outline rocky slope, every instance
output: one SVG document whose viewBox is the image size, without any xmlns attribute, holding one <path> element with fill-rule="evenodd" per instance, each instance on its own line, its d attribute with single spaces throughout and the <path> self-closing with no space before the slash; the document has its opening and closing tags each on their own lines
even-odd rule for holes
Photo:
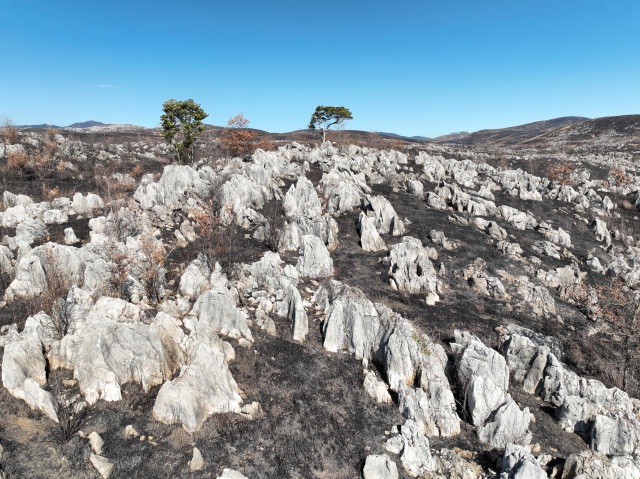
<svg viewBox="0 0 640 479">
<path fill-rule="evenodd" d="M 403 151 L 326 143 L 318 147 L 292 143 L 242 159 L 219 159 L 204 140 L 197 165 L 167 165 L 167 146 L 151 131 L 86 133 L 21 131 L 0 145 L 4 182 L 0 270 L 4 290 L 0 319 L 1 387 L 0 468 L 7 477 L 61 477 L 368 478 L 640 478 L 640 379 L 637 310 L 640 303 L 640 249 L 637 224 L 640 184 L 632 159 L 594 143 L 597 154 L 575 152 L 561 164 L 572 168 L 547 172 L 512 151 L 414 143 Z"/>
</svg>

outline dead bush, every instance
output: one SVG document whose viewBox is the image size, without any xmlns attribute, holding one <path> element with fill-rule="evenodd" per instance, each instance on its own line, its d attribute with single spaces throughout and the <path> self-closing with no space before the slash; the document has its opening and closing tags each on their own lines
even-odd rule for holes
<svg viewBox="0 0 640 479">
<path fill-rule="evenodd" d="M 557 183 L 564 185 L 571 185 L 572 181 L 571 176 L 575 169 L 575 165 L 567 162 L 557 163 L 549 166 L 547 170 L 547 177 L 551 180 Z"/>
<path fill-rule="evenodd" d="M 16 152 L 12 151 L 7 154 L 7 164 L 8 168 L 16 170 L 24 170 L 28 167 L 30 162 L 28 157 L 26 153 L 22 152 Z"/>
<path fill-rule="evenodd" d="M 16 127 L 10 121 L 6 121 L 5 125 L 0 129 L 0 136 L 3 140 L 5 144 L 16 144 L 18 141 L 18 131 Z"/>
<path fill-rule="evenodd" d="M 244 117 L 242 113 L 230 118 L 227 123 L 227 128 L 225 128 L 218 139 L 218 141 L 230 156 L 236 157 L 251 154 L 255 149 L 257 136 L 255 132 L 247 129 L 247 125 L 251 122 Z"/>
</svg>

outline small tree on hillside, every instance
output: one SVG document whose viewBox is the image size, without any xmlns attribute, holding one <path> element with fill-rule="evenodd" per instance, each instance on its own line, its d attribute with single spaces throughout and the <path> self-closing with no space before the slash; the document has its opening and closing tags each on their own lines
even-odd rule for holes
<svg viewBox="0 0 640 479">
<path fill-rule="evenodd" d="M 228 119 L 227 126 L 219 137 L 219 141 L 223 147 L 228 151 L 231 156 L 240 156 L 252 153 L 253 147 L 255 143 L 257 136 L 255 132 L 246 128 L 250 121 L 244 117 L 243 112 Z"/>
<path fill-rule="evenodd" d="M 161 124 L 164 137 L 175 149 L 178 162 L 184 164 L 192 162 L 194 158 L 194 145 L 197 136 L 204 132 L 204 126 L 202 122 L 208 115 L 200 106 L 191 99 L 180 101 L 174 99 L 170 99 L 163 104 L 163 109 L 164 113 L 161 117 Z"/>
<path fill-rule="evenodd" d="M 352 114 L 349 109 L 342 106 L 338 107 L 328 106 L 318 106 L 312 116 L 308 127 L 311 129 L 317 129 L 321 130 L 323 142 L 326 140 L 326 131 L 332 126 L 342 124 L 345 120 L 349 120 L 353 119 Z"/>
</svg>

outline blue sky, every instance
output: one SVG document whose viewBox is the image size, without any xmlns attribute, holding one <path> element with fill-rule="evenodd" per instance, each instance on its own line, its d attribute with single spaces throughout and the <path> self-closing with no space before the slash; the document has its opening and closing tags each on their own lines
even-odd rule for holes
<svg viewBox="0 0 640 479">
<path fill-rule="evenodd" d="M 592 117 L 640 113 L 640 2 L 636 0 L 595 1 L 591 0 L 380 1 L 372 0 L 308 2 L 290 1 L 123 1 L 97 2 L 26 0 L 0 0 L 0 42 L 2 49 L 0 76 L 0 120 L 10 119 L 14 124 L 67 124 L 91 119 L 109 123 L 132 123 L 150 127 L 158 126 L 162 103 L 169 98 L 196 100 L 210 115 L 206 122 L 221 125 L 240 111 L 251 121 L 250 126 L 279 133 L 304 128 L 317 104 L 350 107 L 354 117 L 347 128 L 431 136 L 457 131 L 501 127 L 569 115 Z"/>
</svg>

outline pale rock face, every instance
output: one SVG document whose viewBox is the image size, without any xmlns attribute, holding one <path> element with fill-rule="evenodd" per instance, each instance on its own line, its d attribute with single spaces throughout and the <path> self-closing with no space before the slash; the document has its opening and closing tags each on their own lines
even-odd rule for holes
<svg viewBox="0 0 640 479">
<path fill-rule="evenodd" d="M 74 354 L 69 359 L 71 369 L 74 369 L 80 389 L 88 403 L 92 404 L 99 399 L 110 401 L 120 400 L 122 396 L 120 386 L 126 382 L 133 381 L 141 383 L 145 391 L 171 377 L 173 366 L 159 338 L 149 330 L 147 326 L 141 323 L 117 323 L 108 319 L 88 321 L 82 331 L 87 333 L 81 337 L 66 336 L 62 341 Z"/>
<path fill-rule="evenodd" d="M 65 236 L 64 240 L 65 244 L 70 246 L 76 244 L 80 241 L 75 234 L 74 230 L 70 227 L 66 228 L 65 228 L 64 232 Z"/>
<path fill-rule="evenodd" d="M 43 222 L 46 224 L 62 224 L 68 222 L 68 215 L 64 212 L 60 210 L 56 209 L 52 209 L 44 212 L 43 215 Z"/>
<path fill-rule="evenodd" d="M 521 410 L 509 394 L 505 393 L 490 380 L 481 376 L 474 376 L 470 383 L 468 395 L 469 399 L 468 405 L 476 426 L 479 439 L 492 447 L 501 448 L 509 444 L 516 444 L 525 445 L 531 442 L 532 434 L 529 430 L 531 415 L 528 408 Z"/>
<path fill-rule="evenodd" d="M 437 470 L 437 463 L 431 454 L 429 441 L 427 437 L 422 434 L 419 427 L 414 421 L 407 420 L 401 429 L 401 436 L 403 440 L 403 448 L 401 456 L 401 462 L 406 473 L 411 477 L 421 477 L 429 473 Z"/>
<path fill-rule="evenodd" d="M 5 273 L 11 273 L 13 270 L 13 263 L 14 255 L 8 247 L 4 245 L 0 245 L 0 272 Z"/>
<path fill-rule="evenodd" d="M 299 216 L 305 216 L 309 218 L 316 218 L 322 216 L 322 207 L 318 196 L 311 181 L 302 175 L 298 180 L 296 184 L 291 186 L 282 201 L 285 218 L 290 219 Z"/>
<path fill-rule="evenodd" d="M 363 199 L 362 208 L 366 215 L 373 217 L 375 226 L 380 234 L 390 234 L 394 236 L 400 236 L 404 234 L 405 230 L 404 224 L 399 218 L 389 201 L 384 196 L 367 196 Z"/>
<path fill-rule="evenodd" d="M 139 202 L 143 210 L 150 210 L 157 206 L 161 206 L 171 211 L 182 208 L 187 198 L 191 196 L 202 197 L 206 196 L 210 188 L 209 182 L 205 178 L 201 177 L 199 173 L 188 165 L 179 165 L 174 164 L 165 166 L 162 176 L 157 183 L 152 182 L 139 186 L 134 195 L 134 199 Z"/>
<path fill-rule="evenodd" d="M 296 266 L 301 276 L 313 278 L 321 278 L 333 276 L 333 261 L 328 250 L 322 241 L 317 236 L 311 235 L 304 235 L 301 239 L 301 255 Z"/>
<path fill-rule="evenodd" d="M 223 474 L 216 479 L 250 479 L 245 476 L 237 471 L 226 468 L 225 468 L 222 473 Z"/>
<path fill-rule="evenodd" d="M 547 474 L 538 461 L 525 447 L 511 444 L 506 447 L 501 463 L 501 472 L 498 479 L 547 479 Z"/>
<path fill-rule="evenodd" d="M 88 439 L 91 447 L 93 451 L 96 455 L 100 455 L 102 452 L 102 448 L 104 444 L 104 440 L 102 438 L 97 432 L 94 431 L 89 434 Z"/>
<path fill-rule="evenodd" d="M 1 220 L 0 221 L 1 226 L 8 228 L 13 228 L 24 221 L 28 216 L 25 206 L 19 204 L 15 206 L 8 208 L 3 212 L 0 215 Z"/>
<path fill-rule="evenodd" d="M 10 192 L 5 190 L 3 193 L 3 202 L 6 209 L 11 208 L 20 205 L 26 207 L 33 204 L 33 200 L 29 196 L 21 194 L 14 194 Z"/>
<path fill-rule="evenodd" d="M 113 463 L 106 458 L 102 456 L 92 453 L 90 456 L 90 461 L 96 470 L 100 475 L 104 479 L 108 479 L 112 471 L 113 467 Z"/>
<path fill-rule="evenodd" d="M 364 388 L 368 395 L 378 403 L 391 403 L 392 399 L 388 391 L 387 386 L 383 381 L 378 380 L 375 373 L 370 370 L 366 372 L 364 382 Z"/>
<path fill-rule="evenodd" d="M 336 220 L 326 215 L 311 218 L 304 216 L 297 216 L 285 222 L 278 239 L 278 251 L 282 253 L 289 251 L 296 251 L 300 248 L 301 242 L 301 237 L 307 234 L 315 235 L 323 241 L 329 251 L 333 251 L 337 247 L 338 243 L 337 235 L 338 233 L 338 226 Z"/>
<path fill-rule="evenodd" d="M 317 289 L 314 299 L 318 306 L 324 309 L 325 317 L 323 333 L 325 349 L 332 351 L 348 350 L 367 362 L 374 360 L 381 366 L 388 380 L 390 389 L 396 392 L 404 391 L 405 402 L 401 402 L 400 407 L 406 417 L 418 419 L 421 430 L 429 435 L 452 436 L 460 432 L 455 402 L 445 372 L 447 357 L 442 347 L 430 341 L 428 337 L 420 334 L 405 320 L 383 305 L 373 305 L 359 289 L 346 286 L 336 281 L 331 281 Z M 410 388 L 417 380 L 423 389 L 415 392 Z"/>
<path fill-rule="evenodd" d="M 500 406 L 506 402 L 509 395 L 505 391 L 498 387 L 489 379 L 482 376 L 473 376 L 471 380 L 467 392 L 468 400 L 468 406 L 471 413 L 472 423 L 477 427 L 483 427 L 490 415 Z"/>
<path fill-rule="evenodd" d="M 249 341 L 253 342 L 253 338 L 249 326 L 247 314 L 243 311 L 237 308 L 235 299 L 225 287 L 217 285 L 213 289 L 205 292 L 199 296 L 194 305 L 190 315 L 196 316 L 202 321 L 209 323 L 218 334 L 235 339 L 244 338 Z"/>
<path fill-rule="evenodd" d="M 23 400 L 32 408 L 40 410 L 53 421 L 58 422 L 57 413 L 57 404 L 53 396 L 42 388 L 46 383 L 46 363 L 43 353 L 43 345 L 38 333 L 38 324 L 29 327 L 25 326 L 24 331 L 5 344 L 2 365 L 2 381 L 5 388 L 15 397 Z"/>
<path fill-rule="evenodd" d="M 460 433 L 460 423 L 455 410 L 455 399 L 449 387 L 448 383 L 431 381 L 428 385 L 424 384 L 418 389 L 407 388 L 401 389 L 399 393 L 399 407 L 405 417 L 416 422 L 421 428 L 422 433 L 428 436 L 435 436 L 450 437 Z"/>
<path fill-rule="evenodd" d="M 362 211 L 359 216 L 358 229 L 360 236 L 360 243 L 364 251 L 378 251 L 387 250 L 386 245 L 380 236 L 375 226 L 374 219 L 367 216 Z"/>
<path fill-rule="evenodd" d="M 424 187 L 423 183 L 417 180 L 409 180 L 407 184 L 407 189 L 408 193 L 412 194 L 417 197 L 422 198 L 424 195 Z"/>
<path fill-rule="evenodd" d="M 53 243 L 47 243 L 33 249 L 27 254 L 21 256 L 16 267 L 16 273 L 15 278 L 5 292 L 5 300 L 10 301 L 19 298 L 29 299 L 39 295 L 46 291 L 49 285 L 48 279 L 54 275 L 70 286 L 77 286 L 95 289 L 104 288 L 110 277 L 107 263 L 96 255 L 86 250 Z"/>
<path fill-rule="evenodd" d="M 200 451 L 196 446 L 193 450 L 192 458 L 189 462 L 189 467 L 191 471 L 198 471 L 204 469 L 204 460 Z"/>
<path fill-rule="evenodd" d="M 275 308 L 278 315 L 288 318 L 294 333 L 294 341 L 304 341 L 308 332 L 308 318 L 304 308 L 302 298 L 297 288 L 297 271 L 292 265 L 281 266 L 282 261 L 277 253 L 266 252 L 261 259 L 245 268 L 245 280 L 240 286 L 246 293 L 264 291 L 264 294 L 275 294 L 277 299 L 274 304 L 270 300 L 262 302 L 256 310 L 256 321 L 271 334 L 275 334 L 275 325 L 272 319 L 268 317 L 267 313 Z"/>
<path fill-rule="evenodd" d="M 455 330 L 455 342 L 450 345 L 456 356 L 456 367 L 459 380 L 466 388 L 469 410 L 480 440 L 494 447 L 504 447 L 510 443 L 526 445 L 530 443 L 532 435 L 529 429 L 531 415 L 527 407 L 522 411 L 508 393 L 509 373 L 505 359 L 497 352 L 487 347 L 471 334 Z"/>
<path fill-rule="evenodd" d="M 586 479 L 590 478 L 607 479 L 640 479 L 640 465 L 635 462 L 631 457 L 626 456 L 618 457 L 614 456 L 610 458 L 603 454 L 591 450 L 587 450 L 579 453 L 570 455 L 567 459 L 563 470 L 562 479 Z"/>
<path fill-rule="evenodd" d="M 297 288 L 290 282 L 284 286 L 284 297 L 279 306 L 286 307 L 286 315 L 290 321 L 290 323 L 293 333 L 293 339 L 297 341 L 304 341 L 309 331 L 308 322 L 308 318 L 303 306 L 303 301 Z"/>
<path fill-rule="evenodd" d="M 230 346 L 223 342 L 207 323 L 194 320 L 187 325 L 192 330 L 187 343 L 188 362 L 181 370 L 180 376 L 174 380 L 165 382 L 158 393 L 153 410 L 153 417 L 167 424 L 181 423 L 187 432 L 193 432 L 200 428 L 204 421 L 213 414 L 231 412 L 240 413 L 242 401 L 239 389 L 229 370 L 228 359 L 232 353 L 228 351 Z"/>
<path fill-rule="evenodd" d="M 591 431 L 591 448 L 596 451 L 607 455 L 622 456 L 636 454 L 640 445 L 640 422 L 636 416 L 632 414 L 628 414 L 624 417 L 620 415 L 613 417 L 608 417 L 600 414 L 596 416 Z"/>
<path fill-rule="evenodd" d="M 611 235 L 607 227 L 607 223 L 597 217 L 592 221 L 591 227 L 597 241 L 602 242 L 604 241 L 607 245 L 611 244 Z"/>
<path fill-rule="evenodd" d="M 26 218 L 24 221 L 17 225 L 15 240 L 17 242 L 25 242 L 31 245 L 35 242 L 40 242 L 47 236 L 48 232 L 45 223 L 37 219 Z"/>
<path fill-rule="evenodd" d="M 547 288 L 533 284 L 526 276 L 522 276 L 517 279 L 517 292 L 523 299 L 523 308 L 537 316 L 548 316 L 556 314 L 555 301 L 549 292 Z"/>
<path fill-rule="evenodd" d="M 180 279 L 179 290 L 182 295 L 190 299 L 195 299 L 208 289 L 210 288 L 209 281 L 209 277 L 211 273 L 206 257 L 196 259 L 189 264 Z"/>
<path fill-rule="evenodd" d="M 366 183 L 366 179 L 362 173 L 358 174 L 354 174 L 349 171 L 340 171 L 333 169 L 323 175 L 320 183 L 323 194 L 327 201 L 327 213 L 340 213 L 349 211 L 359 206 L 364 195 L 370 193 L 371 190 Z"/>
<path fill-rule="evenodd" d="M 451 346 L 454 352 L 458 356 L 457 365 L 457 372 L 461 382 L 467 385 L 474 375 L 479 375 L 487 378 L 491 378 L 492 382 L 503 391 L 507 392 L 509 381 L 509 371 L 507 367 L 505 359 L 497 352 L 487 347 L 474 336 L 468 333 L 456 330 L 454 333 L 455 341 Z"/>
<path fill-rule="evenodd" d="M 346 349 L 355 354 L 357 358 L 369 360 L 378 346 L 376 342 L 381 324 L 379 315 L 374 306 L 359 289 L 351 288 L 347 286 L 336 287 L 336 296 L 326 310 L 327 318 L 323 326 L 324 348 L 330 351 L 335 352 Z"/>
<path fill-rule="evenodd" d="M 389 258 L 390 265 L 389 272 L 389 282 L 393 288 L 413 294 L 426 293 L 426 303 L 432 305 L 439 301 L 438 291 L 440 284 L 436 271 L 430 259 L 437 259 L 437 253 L 434 249 L 423 247 L 421 241 L 413 237 L 405 236 L 400 243 L 396 244 L 390 249 Z"/>
<path fill-rule="evenodd" d="M 385 455 L 370 455 L 367 457 L 363 471 L 363 475 L 364 479 L 395 479 L 399 478 L 396 464 L 391 459 L 388 455 L 384 454 Z"/>
<path fill-rule="evenodd" d="M 75 193 L 72 199 L 72 206 L 73 210 L 76 214 L 83 215 L 93 215 L 95 211 L 104 208 L 104 203 L 101 198 L 97 195 L 92 193 L 87 193 L 86 197 L 79 193 Z"/>
<path fill-rule="evenodd" d="M 562 354 L 562 349 L 555 338 L 541 337 L 530 331 L 509 326 L 501 348 L 514 372 L 514 379 L 519 380 L 523 378 L 523 387 L 525 391 L 539 395 L 546 401 L 559 407 L 556 411 L 556 418 L 563 429 L 583 434 L 591 434 L 593 449 L 615 455 L 627 454 L 630 448 L 638 447 L 640 435 L 640 422 L 636 417 L 633 402 L 626 393 L 616 388 L 607 388 L 598 380 L 584 380 L 566 368 L 551 351 Z M 528 334 L 531 339 L 521 336 L 518 332 Z"/>
</svg>

